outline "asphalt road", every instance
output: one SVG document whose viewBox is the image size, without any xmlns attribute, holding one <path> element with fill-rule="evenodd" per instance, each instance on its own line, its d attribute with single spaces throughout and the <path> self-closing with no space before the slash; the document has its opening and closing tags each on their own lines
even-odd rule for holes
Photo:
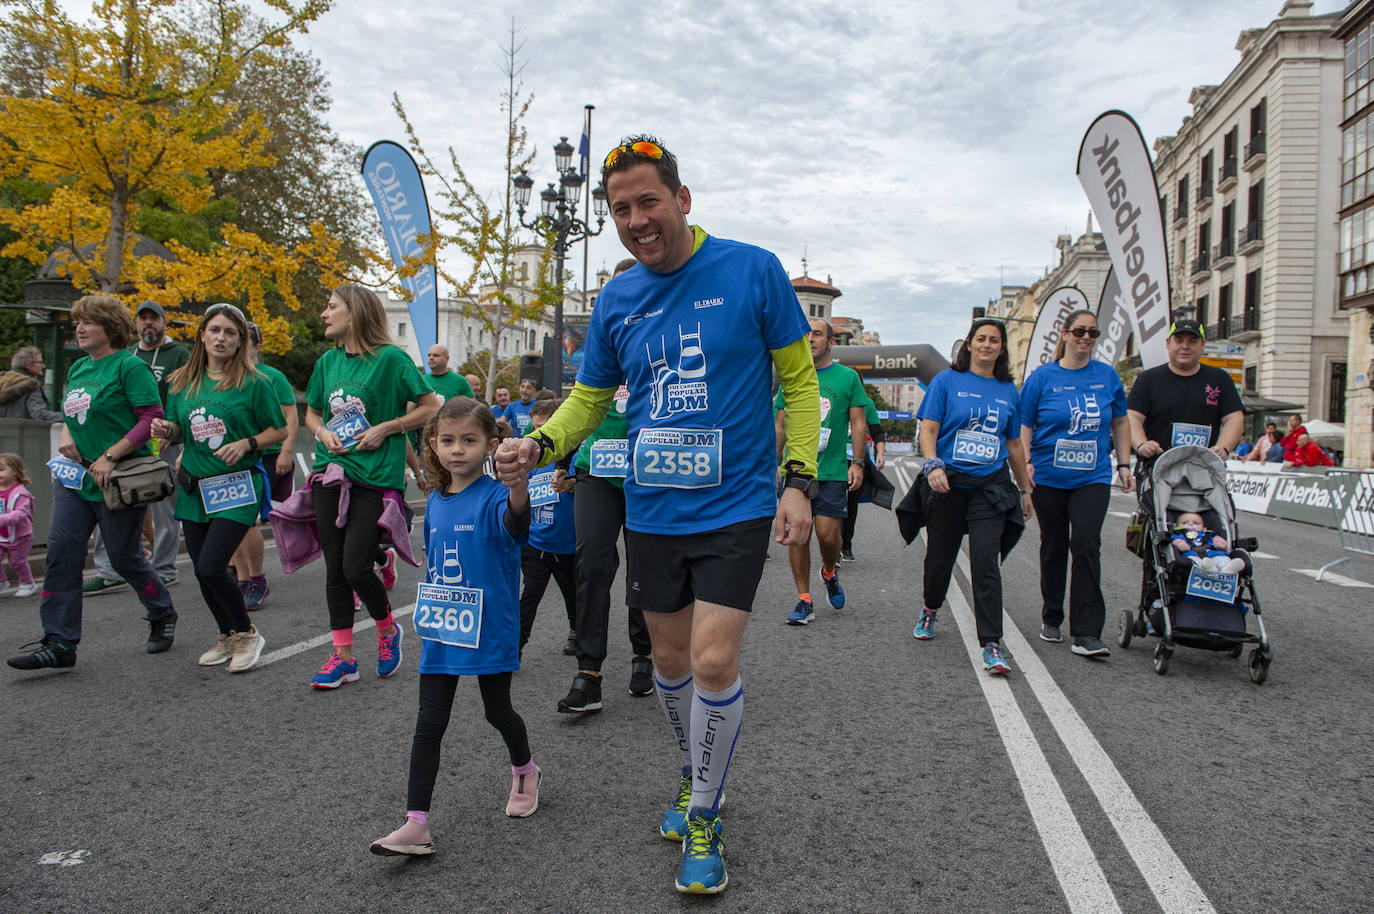
<svg viewBox="0 0 1374 914">
<path fill-rule="evenodd" d="M 730 774 L 724 811 L 731 888 L 716 900 L 680 897 L 671 887 L 679 849 L 656 836 L 657 817 L 675 793 L 677 759 L 655 700 L 626 695 L 630 654 L 621 616 L 614 621 L 604 712 L 583 718 L 556 714 L 575 667 L 560 651 L 567 629 L 554 587 L 546 598 L 513 693 L 546 778 L 538 813 L 524 821 L 502 815 L 510 778 L 500 738 L 484 721 L 474 683 L 460 685 L 432 815 L 438 854 L 420 861 L 372 857 L 367 844 L 400 823 L 415 709 L 417 644 L 412 631 L 401 673 L 384 682 L 371 673 L 372 634 L 358 634 L 363 680 L 331 693 L 307 688 L 328 648 L 290 649 L 325 634 L 321 565 L 285 577 L 268 554 L 272 593 L 256 620 L 268 641 L 265 665 L 241 677 L 194 663 L 214 631 L 187 567 L 173 591 L 182 620 L 171 652 L 147 656 L 141 610 L 128 590 L 88 599 L 79 664 L 71 671 L 24 674 L 0 668 L 0 911 L 483 911 L 604 912 L 716 908 L 733 911 L 1368 911 L 1374 871 L 1366 814 L 1373 799 L 1374 717 L 1365 673 L 1374 663 L 1374 588 L 1315 581 L 1293 569 L 1315 568 L 1339 554 L 1334 531 L 1246 516 L 1242 533 L 1261 538 L 1257 577 L 1276 658 L 1266 685 L 1252 685 L 1241 660 L 1180 648 L 1167 677 L 1154 674 L 1148 647 L 1114 648 L 1115 612 L 1134 605 L 1140 565 L 1121 546 L 1131 497 L 1115 496 L 1104 534 L 1103 565 L 1113 657 L 1100 663 L 1039 640 L 1038 543 L 1034 522 L 1004 568 L 1012 676 L 992 681 L 974 661 L 957 617 L 969 591 L 962 573 L 930 643 L 911 638 L 921 596 L 921 542 L 903 548 L 889 512 L 862 508 L 854 562 L 841 568 L 849 602 L 843 614 L 819 604 L 815 623 L 801 629 L 782 622 L 796 599 L 783 549 L 768 564 L 744 647 L 747 716 Z M 0 641 L 5 653 L 38 636 L 37 599 L 0 598 Z M 396 607 L 411 604 L 419 570 L 403 568 Z M 1354 583 L 1374 584 L 1374 562 L 1339 570 Z M 910 464 L 902 460 L 888 474 L 905 483 Z"/>
</svg>

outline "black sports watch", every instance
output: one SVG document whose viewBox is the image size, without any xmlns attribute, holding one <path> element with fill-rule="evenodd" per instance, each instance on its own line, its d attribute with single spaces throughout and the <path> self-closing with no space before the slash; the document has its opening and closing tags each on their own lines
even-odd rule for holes
<svg viewBox="0 0 1374 914">
<path fill-rule="evenodd" d="M 798 489 L 810 500 L 815 498 L 819 492 L 819 482 L 812 476 L 801 472 L 802 463 L 798 461 L 788 461 L 784 466 L 785 476 L 784 487 Z"/>
</svg>

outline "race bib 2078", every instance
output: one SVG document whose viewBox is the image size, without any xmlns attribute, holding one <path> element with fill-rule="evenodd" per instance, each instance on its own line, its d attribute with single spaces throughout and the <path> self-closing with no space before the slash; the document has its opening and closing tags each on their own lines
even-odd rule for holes
<svg viewBox="0 0 1374 914">
<path fill-rule="evenodd" d="M 1208 447 L 1211 433 L 1211 426 L 1177 422 L 1172 424 L 1171 447 L 1188 445 Z"/>
</svg>

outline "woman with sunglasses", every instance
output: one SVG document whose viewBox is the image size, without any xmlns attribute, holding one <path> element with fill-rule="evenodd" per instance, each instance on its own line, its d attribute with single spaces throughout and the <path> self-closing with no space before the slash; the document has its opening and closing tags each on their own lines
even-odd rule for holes
<svg viewBox="0 0 1374 914">
<path fill-rule="evenodd" d="M 919 446 L 924 459 L 917 491 L 927 531 L 927 547 L 924 562 L 924 607 L 913 636 L 920 641 L 933 639 L 937 612 L 943 604 L 963 537 L 968 536 L 974 616 L 985 669 L 996 676 L 1012 672 L 1001 648 L 1003 608 L 1000 556 L 1012 547 L 1031 512 L 1030 485 L 1020 433 L 1019 397 L 1010 372 L 1004 324 L 994 318 L 975 319 L 952 366 L 935 375 L 919 408 Z"/>
<path fill-rule="evenodd" d="M 383 305 L 376 294 L 361 286 L 345 285 L 335 289 L 321 315 L 326 338 L 337 344 L 317 361 L 307 387 L 306 427 L 318 441 L 311 480 L 319 541 L 326 567 L 326 597 L 334 650 L 311 682 L 314 688 L 331 689 L 359 680 L 358 665 L 353 653 L 354 592 L 376 622 L 378 637 L 377 676 L 393 676 L 401 661 L 402 629 L 393 619 L 387 591 L 373 567 L 381 539 L 381 521 L 389 500 L 399 507 L 406 466 L 406 432 L 422 427 L 438 410 L 438 399 L 407 353 L 392 342 Z M 347 490 L 346 516 L 336 521 Z M 342 483 L 329 477 L 342 475 Z"/>
<path fill-rule="evenodd" d="M 176 507 L 201 593 L 219 629 L 215 643 L 198 658 L 201 667 L 227 663 L 230 674 L 252 670 L 266 642 L 248 617 L 243 594 L 228 566 L 241 542 L 259 518 L 262 504 L 270 500 L 264 473 L 259 469 L 260 451 L 286 440 L 285 420 L 272 383 L 254 368 L 248 349 L 248 323 L 240 308 L 221 302 L 207 308 L 199 324 L 189 360 L 170 375 L 165 418 L 153 421 L 152 434 L 184 446 L 179 462 Z"/>
<path fill-rule="evenodd" d="M 1100 541 L 1114 472 L 1126 493 L 1135 489 L 1129 461 L 1130 438 L 1124 389 L 1114 366 L 1091 358 L 1100 332 L 1093 312 L 1079 309 L 1066 316 L 1054 360 L 1037 368 L 1024 383 L 1021 393 L 1022 438 L 1027 450 L 1034 487 L 1032 499 L 1041 534 L 1042 641 L 1062 642 L 1066 570 L 1072 554 L 1069 619 L 1073 653 L 1090 657 L 1107 657 L 1111 651 L 1100 641 L 1106 612 L 1100 584 Z"/>
</svg>

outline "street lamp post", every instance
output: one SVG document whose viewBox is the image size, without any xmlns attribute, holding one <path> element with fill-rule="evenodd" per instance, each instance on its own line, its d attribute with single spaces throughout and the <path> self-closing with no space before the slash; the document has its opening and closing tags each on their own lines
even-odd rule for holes
<svg viewBox="0 0 1374 914">
<path fill-rule="evenodd" d="M 552 233 L 554 238 L 554 254 L 556 263 L 555 282 L 558 292 L 555 308 L 555 343 L 554 376 L 562 387 L 564 296 L 563 291 L 564 261 L 568 248 L 579 241 L 584 241 L 601 233 L 607 211 L 607 195 L 600 182 L 591 192 L 597 223 L 595 230 L 576 215 L 584 179 L 571 164 L 574 149 L 565 135 L 554 147 L 556 169 L 559 174 L 558 184 L 549 183 L 540 194 L 541 212 L 530 221 L 524 221 L 534 181 L 524 170 L 513 179 L 519 222 L 524 227 L 544 235 Z"/>
</svg>

